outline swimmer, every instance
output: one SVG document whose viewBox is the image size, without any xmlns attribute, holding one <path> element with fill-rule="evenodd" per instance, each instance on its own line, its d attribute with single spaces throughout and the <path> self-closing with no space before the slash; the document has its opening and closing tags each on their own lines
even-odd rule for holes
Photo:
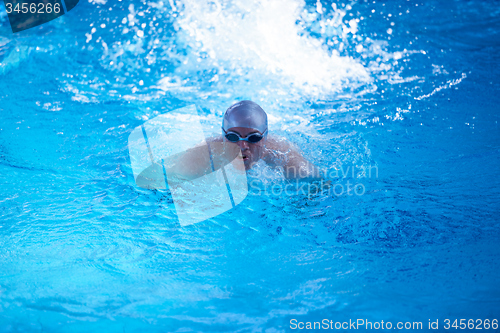
<svg viewBox="0 0 500 333">
<path fill-rule="evenodd" d="M 225 160 L 230 162 L 240 150 L 245 169 L 249 170 L 261 159 L 272 168 L 282 168 L 284 176 L 288 179 L 313 180 L 321 179 L 318 168 L 306 160 L 296 146 L 285 139 L 277 136 L 269 135 L 267 113 L 257 104 L 247 99 L 236 103 L 229 107 L 224 114 L 220 136 L 207 139 L 208 153 L 203 153 L 206 151 L 205 146 L 198 146 L 188 151 L 175 163 L 178 167 L 168 168 L 167 174 L 181 175 L 183 179 L 192 179 L 211 172 L 214 168 L 214 163 L 218 165 L 224 165 L 224 162 L 217 158 L 232 151 Z"/>
</svg>

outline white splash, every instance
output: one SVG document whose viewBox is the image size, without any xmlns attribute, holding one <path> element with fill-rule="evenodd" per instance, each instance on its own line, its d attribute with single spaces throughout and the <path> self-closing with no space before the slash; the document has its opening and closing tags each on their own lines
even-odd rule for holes
<svg viewBox="0 0 500 333">
<path fill-rule="evenodd" d="M 177 72 L 197 72 L 211 68 L 217 69 L 218 76 L 229 73 L 233 76 L 266 75 L 273 81 L 278 80 L 280 86 L 287 86 L 299 90 L 307 95 L 323 95 L 338 92 L 346 85 L 364 85 L 372 81 L 368 70 L 351 57 L 342 57 L 336 52 L 329 51 L 323 41 L 310 36 L 297 22 L 305 13 L 305 3 L 301 0 L 264 0 L 250 1 L 236 0 L 229 4 L 218 1 L 185 0 L 180 7 L 180 14 L 176 23 L 179 29 L 177 36 L 191 47 L 191 53 Z M 346 33 L 356 32 L 354 28 Z"/>
<path fill-rule="evenodd" d="M 438 87 L 434 89 L 431 93 L 417 97 L 415 97 L 416 100 L 420 100 L 431 97 L 431 96 L 440 91 L 444 89 L 448 89 L 455 85 L 459 84 L 463 79 L 467 77 L 465 73 L 462 73 L 462 75 L 460 78 L 453 80 L 448 80 L 446 84 Z"/>
</svg>

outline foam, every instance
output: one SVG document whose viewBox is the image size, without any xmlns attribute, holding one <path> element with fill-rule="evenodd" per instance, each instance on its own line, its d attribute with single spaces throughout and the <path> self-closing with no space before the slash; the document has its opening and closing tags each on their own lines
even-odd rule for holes
<svg viewBox="0 0 500 333">
<path fill-rule="evenodd" d="M 223 75 L 237 79 L 244 76 L 254 79 L 263 74 L 271 82 L 263 88 L 278 93 L 282 92 L 289 95 L 283 87 L 297 89 L 302 94 L 313 96 L 329 95 L 343 90 L 346 84 L 358 86 L 370 84 L 373 80 L 368 70 L 362 64 L 351 57 L 341 56 L 336 52 L 329 51 L 322 41 L 309 35 L 297 21 L 304 21 L 305 2 L 299 0 L 247 1 L 237 0 L 228 5 L 218 1 L 187 0 L 179 10 L 180 14 L 176 23 L 179 30 L 177 34 L 180 44 L 185 43 L 191 50 L 178 72 L 189 72 L 212 69 L 216 71 L 218 82 Z M 357 27 L 345 27 L 344 34 L 355 32 Z M 337 12 L 338 17 L 343 16 Z"/>
</svg>

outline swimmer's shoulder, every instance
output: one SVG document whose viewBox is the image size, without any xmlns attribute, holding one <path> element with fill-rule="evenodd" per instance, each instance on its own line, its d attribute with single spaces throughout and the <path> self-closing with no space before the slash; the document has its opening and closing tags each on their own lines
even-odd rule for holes
<svg viewBox="0 0 500 333">
<path fill-rule="evenodd" d="M 222 136 L 214 136 L 206 138 L 206 142 L 208 143 L 217 142 L 223 142 L 223 140 Z"/>
<path fill-rule="evenodd" d="M 296 150 L 297 148 L 295 144 L 294 144 L 284 137 L 275 135 L 269 135 L 266 142 L 266 149 L 277 152 L 285 153 L 291 150 Z"/>
<path fill-rule="evenodd" d="M 273 135 L 269 135 L 266 141 L 265 148 L 262 158 L 268 165 L 273 166 L 283 166 L 287 164 L 291 156 L 293 156 L 296 151 L 295 145 L 285 138 L 280 136 Z"/>
</svg>

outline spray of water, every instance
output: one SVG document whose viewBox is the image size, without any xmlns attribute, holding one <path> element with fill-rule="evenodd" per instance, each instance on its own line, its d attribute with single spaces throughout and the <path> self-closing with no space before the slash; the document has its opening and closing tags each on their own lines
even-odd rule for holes
<svg viewBox="0 0 500 333">
<path fill-rule="evenodd" d="M 351 57 L 342 57 L 338 53 L 328 50 L 322 39 L 312 37 L 307 30 L 307 19 L 319 16 L 319 13 L 308 13 L 302 0 L 287 1 L 279 0 L 250 2 L 241 0 L 236 0 L 230 3 L 219 1 L 186 0 L 178 7 L 179 19 L 175 22 L 178 29 L 178 40 L 187 45 L 190 51 L 176 72 L 193 74 L 212 70 L 213 74 L 206 80 L 212 83 L 234 81 L 244 81 L 239 84 L 240 90 L 249 85 L 245 81 L 261 81 L 262 85 L 256 89 L 263 93 L 285 94 L 289 96 L 291 92 L 312 97 L 331 95 L 348 87 L 353 88 L 371 83 L 372 79 L 368 70 Z M 332 8 L 331 18 L 324 19 L 324 23 L 331 27 L 339 25 L 339 19 L 333 20 L 333 15 L 343 16 Z M 170 80 L 166 79 L 159 83 L 167 89 Z M 346 28 L 352 33 L 355 29 Z"/>
<path fill-rule="evenodd" d="M 365 91 L 374 89 L 372 69 L 366 67 L 358 60 L 348 55 L 341 56 L 337 48 L 342 49 L 352 39 L 357 37 L 357 19 L 353 19 L 346 23 L 342 22 L 347 10 L 337 9 L 336 4 L 327 9 L 318 2 L 315 8 L 310 8 L 301 0 L 286 1 L 282 0 L 252 1 L 235 0 L 231 2 L 198 0 L 187 0 L 177 3 L 170 2 L 178 14 L 175 24 L 177 32 L 177 44 L 186 54 L 173 75 L 165 77 L 158 83 L 162 89 L 172 91 L 176 86 L 180 88 L 192 84 L 208 95 L 219 95 L 223 92 L 235 96 L 271 96 L 278 99 L 283 95 L 289 100 L 301 98 L 311 99 L 331 97 L 340 92 L 351 91 L 361 88 Z M 373 53 L 375 49 L 366 47 L 364 53 Z M 363 53 L 363 46 L 356 49 Z M 335 42 L 338 47 L 331 47 Z"/>
</svg>

